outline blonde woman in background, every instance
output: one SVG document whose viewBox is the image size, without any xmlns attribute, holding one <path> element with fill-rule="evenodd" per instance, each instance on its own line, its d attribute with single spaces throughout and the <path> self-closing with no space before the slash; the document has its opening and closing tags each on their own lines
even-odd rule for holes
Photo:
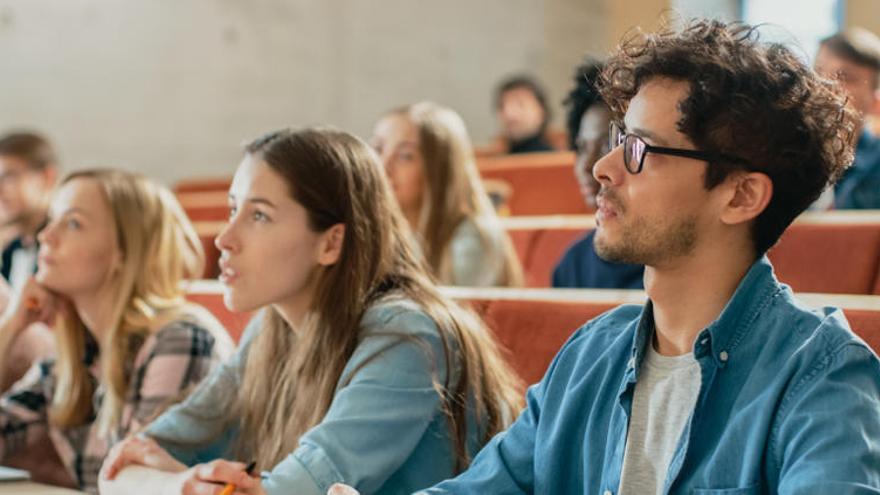
<svg viewBox="0 0 880 495">
<path fill-rule="evenodd" d="M 221 358 L 231 355 L 234 346 L 222 327 L 206 310 L 186 303 L 181 286 L 183 279 L 201 274 L 203 255 L 198 238 L 171 192 L 143 177 L 116 170 L 93 170 L 73 173 L 64 180 L 52 198 L 48 225 L 39 233 L 38 273 L 30 279 L 0 324 L 0 356 L 6 356 L 17 334 L 35 322 L 43 322 L 54 328 L 57 358 L 37 363 L 0 398 L 0 464 L 25 457 L 34 461 L 40 470 L 39 460 L 53 457 L 53 453 L 35 453 L 32 449 L 43 447 L 46 435 L 75 486 L 95 494 L 99 467 L 112 444 L 143 425 L 157 410 L 206 375 Z"/>
<path fill-rule="evenodd" d="M 511 242 L 501 225 L 482 184 L 475 162 L 473 149 L 464 122 L 455 111 L 430 102 L 423 102 L 391 111 L 376 124 L 371 142 L 380 156 L 400 207 L 419 240 L 423 256 L 439 281 L 444 284 L 470 286 L 517 286 L 522 284 L 522 271 Z"/>
<path fill-rule="evenodd" d="M 104 495 L 140 493 L 219 493 L 225 483 L 236 483 L 238 494 L 323 494 L 333 483 L 345 482 L 367 493 L 397 494 L 414 492 L 463 470 L 482 445 L 514 419 L 521 405 L 522 388 L 480 320 L 439 293 L 412 247 L 412 236 L 398 209 L 378 161 L 370 147 L 350 134 L 330 129 L 274 132 L 251 143 L 230 187 L 230 221 L 218 237 L 226 306 L 238 312 L 264 308 L 260 324 L 248 328 L 236 357 L 213 373 L 187 400 L 162 415 L 144 431 L 146 438 L 134 437 L 116 447 L 106 461 L 100 489 Z M 250 478 L 242 469 L 253 459 L 260 478 Z M 119 470 L 133 463 L 142 468 Z"/>
</svg>

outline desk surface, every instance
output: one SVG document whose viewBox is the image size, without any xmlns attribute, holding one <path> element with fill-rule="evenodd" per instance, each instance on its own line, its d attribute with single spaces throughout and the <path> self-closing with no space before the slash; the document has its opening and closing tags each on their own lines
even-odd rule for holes
<svg viewBox="0 0 880 495">
<path fill-rule="evenodd" d="M 81 495 L 83 492 L 31 482 L 0 482 L 0 495 Z"/>
</svg>

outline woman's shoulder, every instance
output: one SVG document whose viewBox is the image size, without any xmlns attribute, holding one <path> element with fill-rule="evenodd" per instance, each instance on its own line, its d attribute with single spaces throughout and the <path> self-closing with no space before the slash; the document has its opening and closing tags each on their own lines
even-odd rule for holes
<svg viewBox="0 0 880 495">
<path fill-rule="evenodd" d="M 400 295 L 387 296 L 372 304 L 366 311 L 361 321 L 361 331 L 366 335 L 380 333 L 384 334 L 389 333 L 417 336 L 437 336 L 439 332 L 436 322 L 431 318 L 422 306 L 410 298 Z"/>
</svg>

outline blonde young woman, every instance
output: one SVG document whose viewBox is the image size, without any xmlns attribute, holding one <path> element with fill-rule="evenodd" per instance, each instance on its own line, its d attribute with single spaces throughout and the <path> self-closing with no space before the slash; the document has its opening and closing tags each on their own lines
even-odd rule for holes
<svg viewBox="0 0 880 495">
<path fill-rule="evenodd" d="M 90 492 L 96 492 L 98 468 L 111 445 L 132 431 L 137 431 L 159 408 L 205 376 L 216 362 L 232 353 L 232 342 L 208 311 L 185 304 L 181 287 L 182 279 L 201 273 L 203 258 L 200 242 L 171 192 L 142 177 L 120 171 L 94 170 L 74 173 L 65 179 L 51 200 L 49 222 L 39 235 L 38 271 L 0 321 L 0 356 L 6 356 L 16 335 L 35 322 L 44 322 L 54 328 L 57 358 L 37 363 L 0 398 L 0 464 L 25 458 L 38 461 L 53 458 L 53 452 L 35 452 L 47 437 L 75 486 Z"/>
<path fill-rule="evenodd" d="M 400 208 L 419 240 L 424 257 L 440 282 L 451 285 L 480 286 L 521 286 L 522 278 L 521 267 L 508 237 L 500 224 L 480 179 L 468 133 L 462 119 L 452 110 L 430 102 L 422 102 L 389 112 L 375 126 L 372 142 L 383 162 Z"/>
<path fill-rule="evenodd" d="M 151 493 L 218 493 L 225 483 L 236 483 L 238 494 L 323 494 L 333 483 L 345 482 L 367 493 L 411 493 L 462 470 L 481 445 L 513 419 L 520 406 L 522 391 L 485 328 L 472 316 L 438 293 L 411 246 L 411 236 L 392 196 L 376 156 L 365 143 L 344 132 L 326 129 L 274 132 L 251 143 L 230 187 L 230 222 L 218 237 L 226 306 L 243 312 L 264 307 L 260 326 L 248 329 L 236 358 L 211 375 L 186 401 L 164 413 L 139 436 L 120 444 L 105 462 L 102 494 L 128 494 L 134 489 Z M 260 477 L 248 477 L 242 470 L 253 459 Z M 130 463 L 148 466 L 120 471 Z"/>
</svg>

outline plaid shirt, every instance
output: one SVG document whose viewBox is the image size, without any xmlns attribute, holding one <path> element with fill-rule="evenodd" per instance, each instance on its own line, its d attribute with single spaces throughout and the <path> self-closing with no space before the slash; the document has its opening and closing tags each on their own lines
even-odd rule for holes
<svg viewBox="0 0 880 495">
<path fill-rule="evenodd" d="M 231 340 L 218 338 L 204 326 L 189 320 L 177 320 L 168 324 L 142 341 L 135 355 L 127 400 L 123 408 L 120 426 L 106 439 L 99 434 L 95 414 L 83 425 L 70 428 L 62 428 L 50 424 L 47 418 L 57 381 L 53 372 L 54 360 L 40 361 L 0 399 L 0 461 L 14 458 L 17 451 L 28 446 L 47 433 L 68 472 L 80 488 L 91 493 L 97 493 L 97 477 L 104 458 L 113 443 L 138 430 L 163 406 L 168 404 L 207 375 L 213 366 L 232 353 Z M 98 383 L 97 348 L 93 340 L 87 348 L 85 363 L 90 366 L 95 387 L 94 410 L 98 411 L 105 391 Z"/>
</svg>

